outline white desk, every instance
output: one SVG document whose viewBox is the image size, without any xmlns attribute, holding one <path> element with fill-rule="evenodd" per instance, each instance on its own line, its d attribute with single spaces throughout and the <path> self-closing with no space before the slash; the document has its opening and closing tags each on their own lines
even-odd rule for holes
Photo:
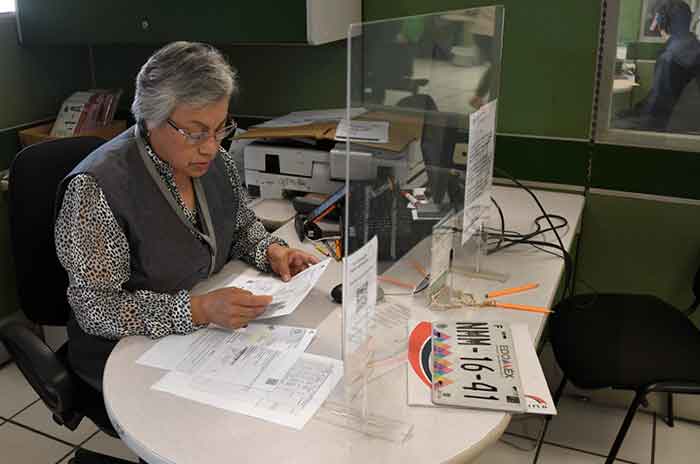
<svg viewBox="0 0 700 464">
<path fill-rule="evenodd" d="M 497 412 L 406 406 L 405 368 L 401 367 L 378 379 L 372 391 L 381 391 L 383 400 L 373 412 L 406 421 L 414 425 L 413 435 L 403 444 L 384 441 L 313 419 L 300 432 L 257 419 L 221 410 L 149 389 L 164 373 L 159 370 L 135 364 L 135 360 L 156 342 L 144 337 L 130 337 L 120 341 L 108 360 L 104 377 L 104 394 L 106 406 L 113 423 L 127 446 L 149 463 L 314 462 L 340 463 L 355 462 L 381 463 L 466 462 L 477 456 L 490 444 L 498 439 L 509 423 L 510 415 Z M 528 247 L 517 246 L 491 257 L 511 273 L 510 281 L 498 285 L 483 283 L 470 287 L 471 291 L 497 287 L 502 288 L 535 281 L 541 284 L 537 290 L 509 297 L 508 301 L 549 307 L 552 302 L 563 270 L 563 260 Z M 340 265 L 334 262 L 295 314 L 277 319 L 276 323 L 318 328 L 318 334 L 308 351 L 340 358 L 340 307 L 330 301 L 329 290 L 340 281 Z M 508 229 L 531 231 L 533 219 L 541 213 L 525 192 L 513 188 L 496 187 L 494 195 L 504 211 Z M 570 249 L 582 213 L 584 200 L 580 195 L 538 192 L 538 196 L 548 212 L 567 217 L 571 228 L 562 241 Z M 532 335 L 539 337 L 546 318 L 539 314 L 489 308 L 488 318 L 527 323 Z M 234 262 L 227 265 L 219 276 L 197 287 L 195 291 L 204 291 L 224 276 L 243 272 L 244 263 Z M 412 317 L 431 319 L 467 316 L 471 310 L 451 313 L 433 313 L 419 308 Z M 311 245 L 298 243 L 290 223 L 277 232 L 294 246 L 312 250 Z M 403 270 L 391 270 L 391 274 L 398 277 Z M 434 439 L 437 429 L 443 432 L 439 439 Z M 408 266 L 401 266 L 409 272 L 415 272 Z"/>
</svg>

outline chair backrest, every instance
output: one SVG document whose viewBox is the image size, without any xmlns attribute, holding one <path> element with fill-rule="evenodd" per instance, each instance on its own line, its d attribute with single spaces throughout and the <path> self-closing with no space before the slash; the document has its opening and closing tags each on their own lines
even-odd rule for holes
<svg viewBox="0 0 700 464">
<path fill-rule="evenodd" d="M 99 137 L 74 137 L 49 141 L 27 147 L 18 153 L 10 166 L 9 205 L 10 233 L 20 308 L 30 320 L 43 325 L 65 325 L 71 309 L 66 299 L 67 275 L 57 258 L 54 240 L 54 225 L 57 187 L 63 178 L 82 160 L 105 141 Z"/>
</svg>

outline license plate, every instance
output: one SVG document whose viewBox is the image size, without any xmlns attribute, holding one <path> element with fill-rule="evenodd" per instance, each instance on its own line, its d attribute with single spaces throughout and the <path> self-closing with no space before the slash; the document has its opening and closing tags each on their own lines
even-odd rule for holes
<svg viewBox="0 0 700 464">
<path fill-rule="evenodd" d="M 525 412 L 526 405 L 510 327 L 504 322 L 434 322 L 432 337 L 433 361 L 432 400 L 434 404 L 520 412 Z"/>
</svg>

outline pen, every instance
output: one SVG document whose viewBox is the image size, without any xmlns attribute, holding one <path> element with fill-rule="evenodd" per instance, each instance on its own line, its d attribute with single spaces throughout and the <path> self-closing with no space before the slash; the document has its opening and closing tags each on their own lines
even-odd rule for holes
<svg viewBox="0 0 700 464">
<path fill-rule="evenodd" d="M 329 253 L 328 256 L 333 257 L 337 262 L 338 258 L 335 253 L 335 252 L 332 247 L 331 247 L 327 241 L 324 241 L 323 243 L 327 249 Z"/>
<path fill-rule="evenodd" d="M 339 240 L 335 240 L 335 246 L 337 255 L 337 259 L 340 260 L 342 257 L 341 249 Z"/>
<path fill-rule="evenodd" d="M 415 260 L 411 260 L 411 263 L 416 270 L 424 277 L 428 277 L 428 273 L 424 267 L 417 261 Z"/>
<path fill-rule="evenodd" d="M 325 256 L 330 257 L 330 255 L 326 249 L 317 244 L 313 245 L 315 246 L 316 250 Z"/>
<path fill-rule="evenodd" d="M 378 280 L 382 282 L 389 283 L 394 285 L 412 290 L 414 290 L 415 286 L 387 276 L 378 276 Z"/>
<path fill-rule="evenodd" d="M 498 291 L 494 291 L 486 294 L 486 298 L 496 298 L 496 297 L 508 295 L 521 292 L 532 289 L 536 288 L 540 285 L 536 283 L 531 283 L 522 286 L 516 287 L 511 288 Z"/>
<path fill-rule="evenodd" d="M 317 223 L 321 221 L 322 219 L 336 208 L 336 205 L 334 204 L 324 211 L 312 221 L 315 223 Z"/>
<path fill-rule="evenodd" d="M 498 308 L 517 310 L 531 312 L 546 314 L 550 314 L 554 312 L 546 308 L 542 308 L 533 306 L 505 303 L 498 302 L 490 300 L 483 303 L 483 306 L 500 307 Z"/>
</svg>

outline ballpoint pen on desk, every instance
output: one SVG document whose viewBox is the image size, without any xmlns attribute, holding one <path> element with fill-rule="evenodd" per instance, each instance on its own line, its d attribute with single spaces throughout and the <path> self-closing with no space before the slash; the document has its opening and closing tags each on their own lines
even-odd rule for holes
<svg viewBox="0 0 700 464">
<path fill-rule="evenodd" d="M 379 276 L 378 279 L 379 281 L 397 286 L 411 290 L 411 293 L 414 294 L 419 293 L 427 288 L 429 284 L 430 280 L 430 275 L 415 259 L 410 261 L 415 270 L 420 273 L 423 277 L 419 283 L 415 285 L 408 283 L 402 281 L 388 276 Z"/>
<path fill-rule="evenodd" d="M 327 257 L 331 257 L 331 255 L 325 248 L 318 244 L 314 244 L 315 249 L 320 253 Z"/>
<path fill-rule="evenodd" d="M 535 283 L 532 283 L 521 286 L 497 291 L 488 292 L 485 296 L 488 299 L 495 298 L 501 296 L 509 295 L 521 292 L 539 287 L 539 284 Z"/>
<path fill-rule="evenodd" d="M 338 240 L 333 240 L 332 245 L 330 241 L 328 241 L 324 240 L 322 243 L 327 248 L 328 252 L 327 256 L 333 257 L 336 261 L 340 261 L 341 260 L 341 256 L 338 252 L 337 244 L 335 242 L 339 241 Z"/>
</svg>

